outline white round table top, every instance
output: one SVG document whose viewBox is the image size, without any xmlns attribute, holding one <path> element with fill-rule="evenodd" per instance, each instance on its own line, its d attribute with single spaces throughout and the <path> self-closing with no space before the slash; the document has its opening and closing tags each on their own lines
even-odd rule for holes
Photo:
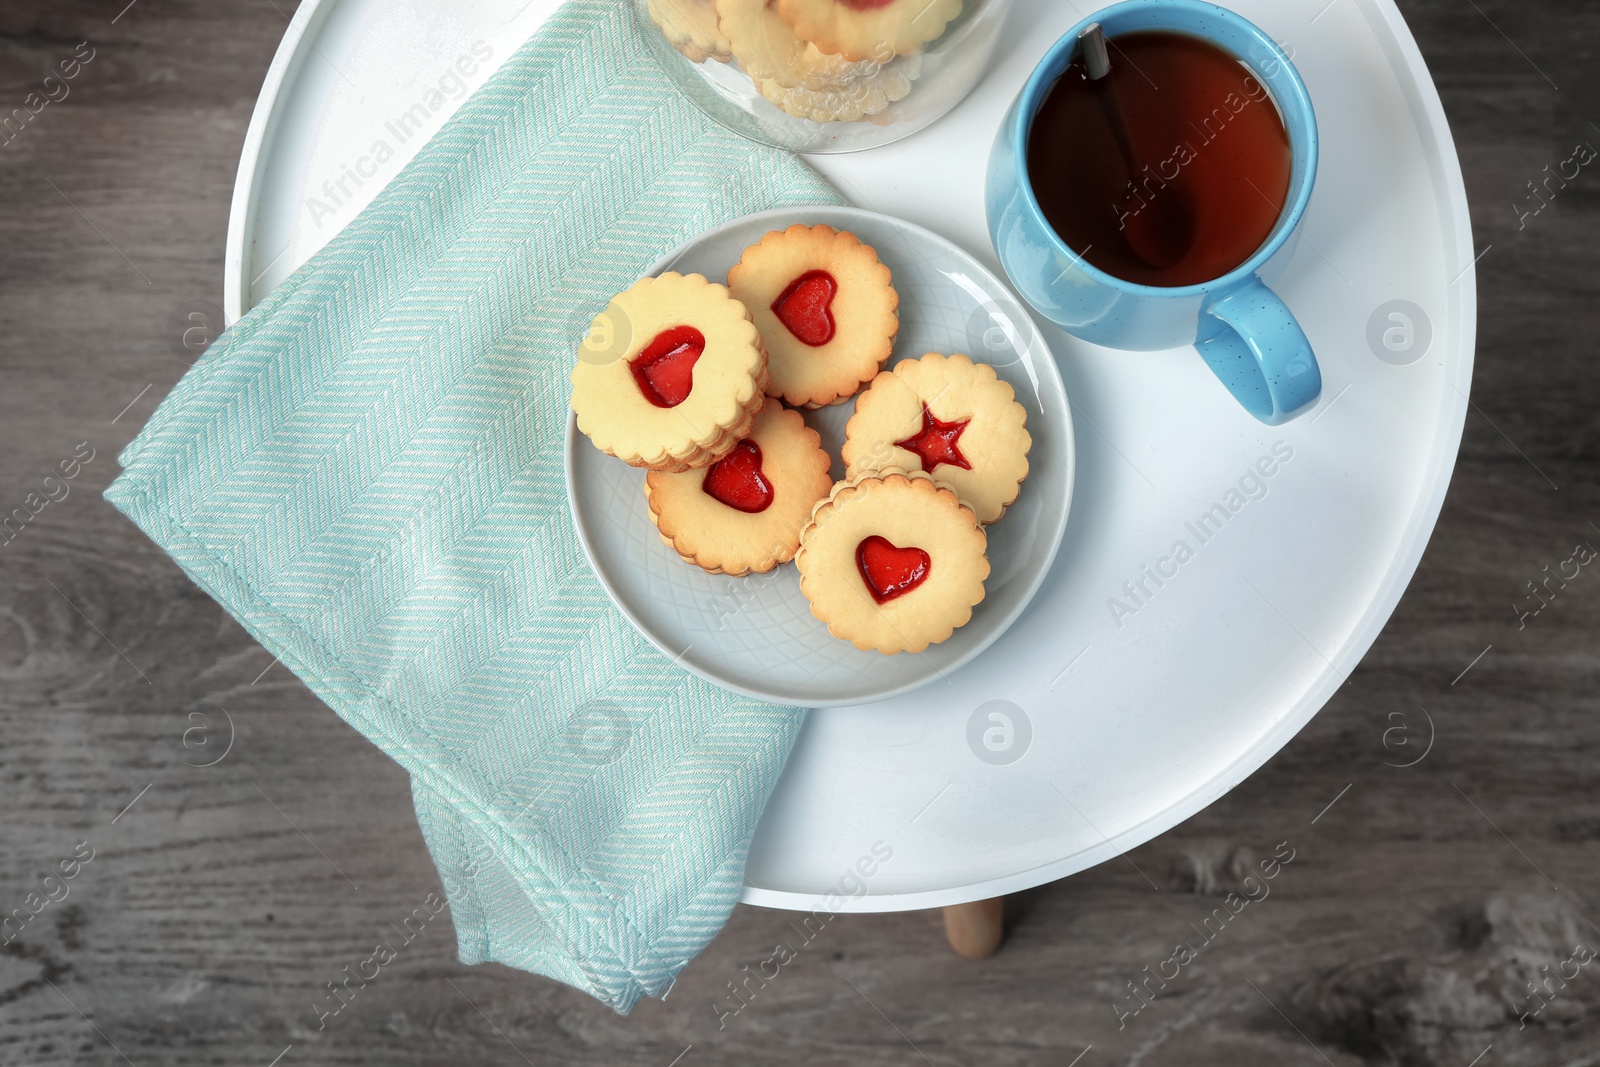
<svg viewBox="0 0 1600 1067">
<path fill-rule="evenodd" d="M 1130 355 L 1085 344 L 1040 321 L 1065 379 L 1077 431 L 1077 481 L 1067 536 L 1044 588 L 1002 641 L 946 680 L 876 705 L 813 711 L 756 833 L 746 873 L 745 902 L 807 910 L 877 848 L 861 912 L 933 907 L 1010 893 L 1078 872 L 1140 844 L 1203 809 L 1279 751 L 1346 679 L 1386 622 L 1417 566 L 1449 484 L 1467 406 L 1476 327 L 1475 254 L 1457 156 L 1434 85 L 1393 0 L 1231 0 L 1282 43 L 1303 75 L 1316 107 L 1323 149 L 1318 185 L 1278 290 L 1300 319 L 1322 363 L 1325 393 L 1313 412 L 1282 428 L 1259 425 L 1227 395 L 1192 349 Z M 305 0 L 269 72 L 245 145 L 229 232 L 225 308 L 230 323 L 261 299 L 360 211 L 454 110 L 559 4 L 553 0 Z M 999 271 L 987 234 L 982 196 L 988 152 L 1001 116 L 1048 46 L 1089 10 L 1055 0 L 1017 0 L 989 73 L 970 98 L 938 123 L 901 142 L 860 154 L 809 159 L 854 203 L 933 229 Z M 422 130 L 398 127 L 394 119 L 421 103 L 431 119 Z M 449 76 L 463 55 L 480 60 L 459 90 Z"/>
</svg>

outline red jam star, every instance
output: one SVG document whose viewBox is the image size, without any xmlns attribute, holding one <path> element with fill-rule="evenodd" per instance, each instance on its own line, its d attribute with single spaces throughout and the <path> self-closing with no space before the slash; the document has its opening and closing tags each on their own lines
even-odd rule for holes
<svg viewBox="0 0 1600 1067">
<path fill-rule="evenodd" d="M 971 466 L 959 450 L 958 439 L 972 420 L 968 419 L 955 422 L 944 422 L 934 417 L 925 403 L 923 409 L 923 426 L 919 433 L 894 444 L 918 455 L 921 460 L 923 470 L 930 473 L 939 465 L 946 464 L 970 471 Z"/>
</svg>

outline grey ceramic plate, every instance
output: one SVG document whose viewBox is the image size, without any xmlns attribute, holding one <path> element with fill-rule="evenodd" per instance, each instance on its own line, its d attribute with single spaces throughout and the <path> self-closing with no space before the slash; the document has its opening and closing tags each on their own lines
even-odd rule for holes
<svg viewBox="0 0 1600 1067">
<path fill-rule="evenodd" d="M 1030 473 L 1015 504 L 987 532 L 992 573 L 970 623 L 923 653 L 892 656 L 860 651 L 833 636 L 811 613 L 792 563 L 770 573 L 742 578 L 708 574 L 686 563 L 663 544 L 649 518 L 643 494 L 644 473 L 598 451 L 569 423 L 566 458 L 568 493 L 579 534 L 597 575 L 620 609 L 654 645 L 690 670 L 729 689 L 764 700 L 813 707 L 861 704 L 899 694 L 952 673 L 1000 638 L 1039 588 L 1062 540 L 1072 496 L 1075 452 L 1070 408 L 1049 348 L 1020 304 L 996 277 L 963 251 L 931 231 L 856 207 L 818 207 L 775 210 L 741 218 L 700 236 L 667 256 L 649 272 L 699 273 L 721 282 L 745 249 L 771 230 L 822 223 L 857 234 L 891 269 L 901 300 L 899 333 L 892 362 L 930 352 L 962 352 L 994 366 L 1029 413 Z M 834 476 L 843 475 L 838 455 L 853 401 L 804 415 L 835 459 Z"/>
</svg>

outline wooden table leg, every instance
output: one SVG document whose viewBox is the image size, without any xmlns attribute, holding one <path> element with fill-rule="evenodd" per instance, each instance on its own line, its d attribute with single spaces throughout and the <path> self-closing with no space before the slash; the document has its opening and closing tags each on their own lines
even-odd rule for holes
<svg viewBox="0 0 1600 1067">
<path fill-rule="evenodd" d="M 947 939 L 952 949 L 960 956 L 972 959 L 982 959 L 993 955 L 999 948 L 1004 936 L 1005 897 L 999 897 L 965 904 L 943 907 L 943 917 Z"/>
</svg>

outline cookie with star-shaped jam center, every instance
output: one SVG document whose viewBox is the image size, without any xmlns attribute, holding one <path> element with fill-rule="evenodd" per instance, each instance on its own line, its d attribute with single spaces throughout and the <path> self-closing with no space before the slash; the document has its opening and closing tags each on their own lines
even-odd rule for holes
<svg viewBox="0 0 1600 1067">
<path fill-rule="evenodd" d="M 854 413 L 848 422 L 842 454 L 849 478 L 892 467 L 924 471 L 950 487 L 984 524 L 994 523 L 1017 497 L 1027 473 L 1031 437 L 1026 428 L 1026 411 L 1015 399 L 1013 387 L 998 378 L 993 368 L 964 356 L 931 353 L 915 360 L 906 360 L 879 375 L 857 399 Z"/>
</svg>

